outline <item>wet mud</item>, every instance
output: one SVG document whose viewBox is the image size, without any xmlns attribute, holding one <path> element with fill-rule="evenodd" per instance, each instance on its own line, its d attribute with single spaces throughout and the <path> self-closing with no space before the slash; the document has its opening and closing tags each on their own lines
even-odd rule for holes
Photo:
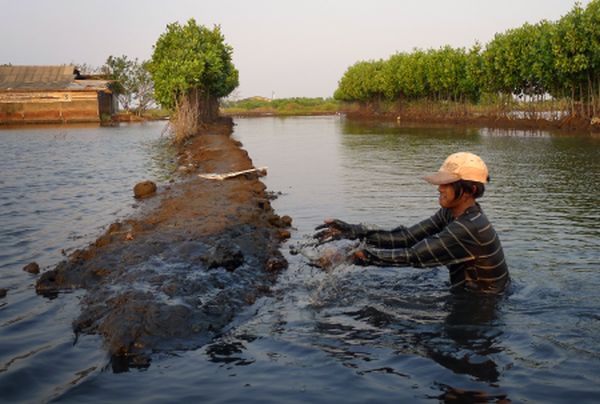
<svg viewBox="0 0 600 404">
<path fill-rule="evenodd" d="M 594 133 L 600 133 L 600 121 L 592 120 L 578 116 L 567 116 L 559 120 L 536 119 L 499 116 L 489 116 L 481 114 L 474 115 L 466 114 L 461 115 L 440 113 L 408 112 L 402 111 L 382 112 L 372 108 L 359 108 L 345 113 L 347 117 L 354 120 L 395 122 L 399 124 L 434 124 L 460 126 L 521 130 L 538 130 L 570 133 L 574 132 L 587 131 Z"/>
<path fill-rule="evenodd" d="M 257 172 L 221 181 L 199 178 L 200 173 L 221 173 L 245 170 L 253 167 L 251 159 L 240 143 L 231 138 L 232 123 L 228 120 L 222 124 L 209 127 L 182 146 L 179 152 L 180 179 L 173 184 L 159 186 L 156 194 L 139 202 L 143 206 L 143 213 L 134 218 L 115 223 L 90 246 L 74 252 L 64 261 L 41 275 L 36 284 L 36 292 L 50 298 L 64 291 L 83 288 L 87 291 L 81 301 L 81 312 L 73 325 L 75 333 L 102 334 L 115 371 L 149 366 L 152 352 L 192 349 L 209 342 L 243 308 L 269 292 L 279 273 L 288 264 L 279 251 L 280 242 L 289 236 L 290 218 L 277 216 L 270 205 L 271 198 Z"/>
</svg>

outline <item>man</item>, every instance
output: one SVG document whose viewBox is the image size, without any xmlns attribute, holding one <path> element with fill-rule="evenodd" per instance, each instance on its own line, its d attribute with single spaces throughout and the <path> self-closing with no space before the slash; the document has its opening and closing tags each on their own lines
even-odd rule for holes
<svg viewBox="0 0 600 404">
<path fill-rule="evenodd" d="M 485 185 L 489 180 L 487 167 L 481 158 L 474 154 L 466 152 L 460 152 L 451 155 L 445 160 L 438 172 L 423 178 L 431 184 L 438 185 L 440 210 L 430 218 L 408 228 L 401 226 L 390 231 L 372 230 L 363 225 L 352 225 L 336 219 L 327 221 L 316 229 L 323 229 L 315 236 L 321 240 L 343 238 L 365 240 L 367 247 L 354 252 L 354 263 L 361 265 L 397 266 L 431 267 L 446 265 L 450 273 L 451 290 L 465 290 L 486 293 L 498 293 L 504 290 L 510 282 L 508 270 L 499 238 L 476 200 L 484 194 Z"/>
</svg>

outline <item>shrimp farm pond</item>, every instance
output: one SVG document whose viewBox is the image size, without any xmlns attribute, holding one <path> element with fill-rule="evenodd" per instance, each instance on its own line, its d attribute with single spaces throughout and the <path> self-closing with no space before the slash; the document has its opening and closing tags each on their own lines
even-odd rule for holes
<svg viewBox="0 0 600 404">
<path fill-rule="evenodd" d="M 112 222 L 135 214 L 139 208 L 131 195 L 131 186 L 143 178 L 166 184 L 175 170 L 173 153 L 163 135 L 164 122 L 112 127 L 33 127 L 0 129 L 0 287 L 8 292 L 0 301 L 0 402 L 217 402 L 351 402 L 599 402 L 600 390 L 600 136 L 588 133 L 562 134 L 539 131 L 354 122 L 339 116 L 276 118 L 236 118 L 233 137 L 241 142 L 256 167 L 268 166 L 268 175 L 261 180 L 277 198 L 271 202 L 277 213 L 293 217 L 292 237 L 280 247 L 289 264 L 279 275 L 270 293 L 245 306 L 214 338 L 193 349 L 156 352 L 147 368 L 115 372 L 99 335 L 75 335 L 72 325 L 86 291 L 76 290 L 49 299 L 35 294 L 35 277 L 21 269 L 34 260 L 45 270 L 53 268 L 67 254 L 92 242 Z M 480 203 L 500 236 L 512 279 L 511 291 L 500 299 L 462 298 L 448 292 L 448 271 L 444 267 L 429 269 L 341 266 L 327 272 L 311 266 L 303 255 L 293 255 L 289 248 L 303 242 L 325 218 L 335 217 L 351 223 L 367 223 L 386 228 L 414 224 L 437 211 L 437 189 L 421 179 L 423 174 L 437 170 L 446 155 L 465 149 L 481 156 L 490 168 L 491 181 Z"/>
</svg>

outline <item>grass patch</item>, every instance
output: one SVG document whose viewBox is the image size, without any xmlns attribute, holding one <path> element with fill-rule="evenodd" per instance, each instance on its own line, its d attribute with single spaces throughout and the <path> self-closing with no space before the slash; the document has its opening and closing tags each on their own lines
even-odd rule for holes
<svg viewBox="0 0 600 404">
<path fill-rule="evenodd" d="M 221 112 L 226 115 L 270 115 L 287 116 L 310 115 L 332 115 L 339 111 L 341 107 L 341 103 L 331 98 L 292 98 L 270 99 L 259 97 L 254 97 L 235 101 L 222 101 Z"/>
</svg>

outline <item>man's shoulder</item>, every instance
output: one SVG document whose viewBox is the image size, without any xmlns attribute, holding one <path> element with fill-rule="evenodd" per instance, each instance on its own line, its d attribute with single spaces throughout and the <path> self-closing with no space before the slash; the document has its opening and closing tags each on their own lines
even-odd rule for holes
<svg viewBox="0 0 600 404">
<path fill-rule="evenodd" d="M 426 219 L 438 224 L 436 225 L 439 227 L 444 227 L 451 223 L 454 219 L 454 218 L 450 209 L 446 208 L 441 208 L 437 210 L 435 214 L 428 219 Z"/>
<path fill-rule="evenodd" d="M 479 228 L 486 227 L 491 224 L 488 219 L 483 210 L 479 204 L 475 204 L 467 209 L 463 215 L 458 219 L 462 223 L 472 228 Z"/>
</svg>

